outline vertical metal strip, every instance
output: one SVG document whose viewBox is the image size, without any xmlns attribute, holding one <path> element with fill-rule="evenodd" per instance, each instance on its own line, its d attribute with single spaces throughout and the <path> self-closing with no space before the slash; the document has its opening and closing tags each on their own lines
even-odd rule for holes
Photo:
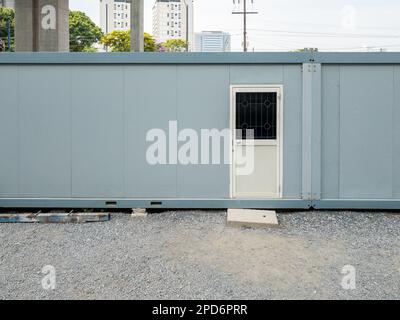
<svg viewBox="0 0 400 320">
<path fill-rule="evenodd" d="M 312 73 L 313 63 L 303 63 L 303 90 L 302 113 L 302 199 L 307 200 L 311 200 L 312 186 L 312 158 L 311 160 L 312 152 L 312 112 L 313 92 L 312 88 L 313 82 L 313 71 Z"/>
<path fill-rule="evenodd" d="M 303 66 L 303 98 L 302 121 L 303 126 L 302 131 L 302 199 L 309 200 L 319 200 L 321 197 L 321 168 L 322 130 L 321 126 L 322 116 L 322 81 L 321 64 L 311 63 L 305 63 Z"/>
<path fill-rule="evenodd" d="M 312 165 L 312 176 L 311 180 L 312 194 L 312 200 L 318 200 L 321 198 L 322 182 L 322 112 L 322 79 L 321 64 L 313 63 L 312 68 L 312 120 L 311 118 L 312 126 L 312 153 L 311 157 Z"/>
</svg>

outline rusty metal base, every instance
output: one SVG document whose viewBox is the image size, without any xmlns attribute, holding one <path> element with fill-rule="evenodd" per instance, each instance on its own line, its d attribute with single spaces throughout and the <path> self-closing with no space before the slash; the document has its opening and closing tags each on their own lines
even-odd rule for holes
<svg viewBox="0 0 400 320">
<path fill-rule="evenodd" d="M 110 214 L 101 212 L 97 213 L 79 213 L 75 212 L 69 213 L 42 213 L 22 213 L 0 214 L 0 223 L 77 223 L 100 222 L 110 221 Z"/>
</svg>

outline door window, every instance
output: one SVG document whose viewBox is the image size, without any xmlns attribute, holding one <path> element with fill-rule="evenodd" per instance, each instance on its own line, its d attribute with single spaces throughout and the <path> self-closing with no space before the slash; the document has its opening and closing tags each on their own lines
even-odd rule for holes
<svg viewBox="0 0 400 320">
<path fill-rule="evenodd" d="M 246 130 L 253 130 L 255 140 L 277 140 L 277 92 L 236 92 L 236 121 L 237 139 L 246 140 Z"/>
</svg>

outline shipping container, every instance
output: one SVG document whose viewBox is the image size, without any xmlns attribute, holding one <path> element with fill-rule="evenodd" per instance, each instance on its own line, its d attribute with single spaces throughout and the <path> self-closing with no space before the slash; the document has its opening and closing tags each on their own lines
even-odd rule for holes
<svg viewBox="0 0 400 320">
<path fill-rule="evenodd" d="M 0 207 L 29 208 L 57 207 L 64 208 L 210 208 L 337 209 L 400 209 L 400 53 L 328 53 L 306 52 L 300 53 L 125 53 L 118 54 L 22 53 L 0 53 Z M 252 151 L 252 166 L 248 172 L 238 158 Z"/>
</svg>

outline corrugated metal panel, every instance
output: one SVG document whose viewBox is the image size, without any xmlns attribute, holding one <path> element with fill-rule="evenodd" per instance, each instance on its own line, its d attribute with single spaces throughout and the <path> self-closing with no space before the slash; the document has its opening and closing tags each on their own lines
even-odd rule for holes
<svg viewBox="0 0 400 320">
<path fill-rule="evenodd" d="M 283 83 L 284 87 L 283 106 L 283 178 L 283 197 L 289 199 L 301 199 L 302 177 L 302 69 L 301 65 L 285 65 L 283 71 Z"/>
<path fill-rule="evenodd" d="M 393 113 L 392 117 L 393 131 L 393 185 L 393 198 L 400 199 L 400 66 L 397 64 L 394 68 L 394 84 Z"/>
<path fill-rule="evenodd" d="M 178 66 L 177 89 L 178 95 L 177 111 L 178 131 L 188 128 L 196 130 L 200 137 L 200 129 L 211 129 L 215 128 L 221 130 L 229 128 L 229 114 L 230 104 L 229 81 L 229 66 Z M 189 197 L 200 198 L 204 197 L 217 198 L 229 198 L 229 181 L 230 177 L 229 166 L 222 163 L 223 164 L 213 165 L 190 165 L 186 166 L 182 165 L 177 165 L 177 193 L 178 197 Z"/>
<path fill-rule="evenodd" d="M 73 197 L 120 197 L 124 195 L 123 189 L 124 183 L 124 87 L 123 68 L 118 66 L 89 66 L 79 67 L 74 66 L 71 71 L 71 89 L 70 96 L 72 146 L 72 193 Z"/>
<path fill-rule="evenodd" d="M 322 198 L 335 199 L 339 197 L 339 181 L 340 131 L 339 123 L 340 113 L 340 66 L 336 65 L 330 66 L 323 66 L 322 75 L 322 175 Z"/>
<path fill-rule="evenodd" d="M 19 196 L 19 113 L 18 102 L 19 98 L 18 73 L 18 68 L 11 66 L 1 66 L 0 87 L 0 197 L 12 197 Z"/>
<path fill-rule="evenodd" d="M 177 166 L 159 165 L 152 166 L 147 163 L 145 151 L 149 144 L 146 140 L 146 133 L 153 128 L 159 128 L 168 133 L 168 120 L 176 120 L 177 110 L 177 90 L 176 86 L 177 66 L 129 66 L 124 68 L 125 78 L 125 99 L 124 103 L 125 111 L 125 172 L 124 176 L 125 182 L 124 197 L 153 197 L 157 198 L 168 197 L 175 198 L 177 194 Z"/>
<path fill-rule="evenodd" d="M 397 93 L 396 71 L 399 66 L 387 65 L 332 65 L 323 67 L 323 165 L 323 199 L 392 199 L 398 195 L 399 176 L 396 163 L 400 157 L 400 149 L 398 145 L 398 139 L 399 103 L 396 99 Z"/>
<path fill-rule="evenodd" d="M 71 96 L 70 79 L 70 71 L 64 67 L 56 67 L 45 66 L 41 68 L 37 66 L 26 66 L 19 69 L 18 82 L 19 138 L 19 196 L 26 197 L 39 197 L 46 193 L 49 197 L 71 197 L 71 154 L 70 150 L 71 140 L 70 115 L 70 100 Z"/>
<path fill-rule="evenodd" d="M 339 198 L 392 198 L 392 164 L 393 154 L 392 141 L 393 137 L 392 122 L 393 96 L 393 66 L 341 66 L 340 77 L 340 192 Z"/>
</svg>

